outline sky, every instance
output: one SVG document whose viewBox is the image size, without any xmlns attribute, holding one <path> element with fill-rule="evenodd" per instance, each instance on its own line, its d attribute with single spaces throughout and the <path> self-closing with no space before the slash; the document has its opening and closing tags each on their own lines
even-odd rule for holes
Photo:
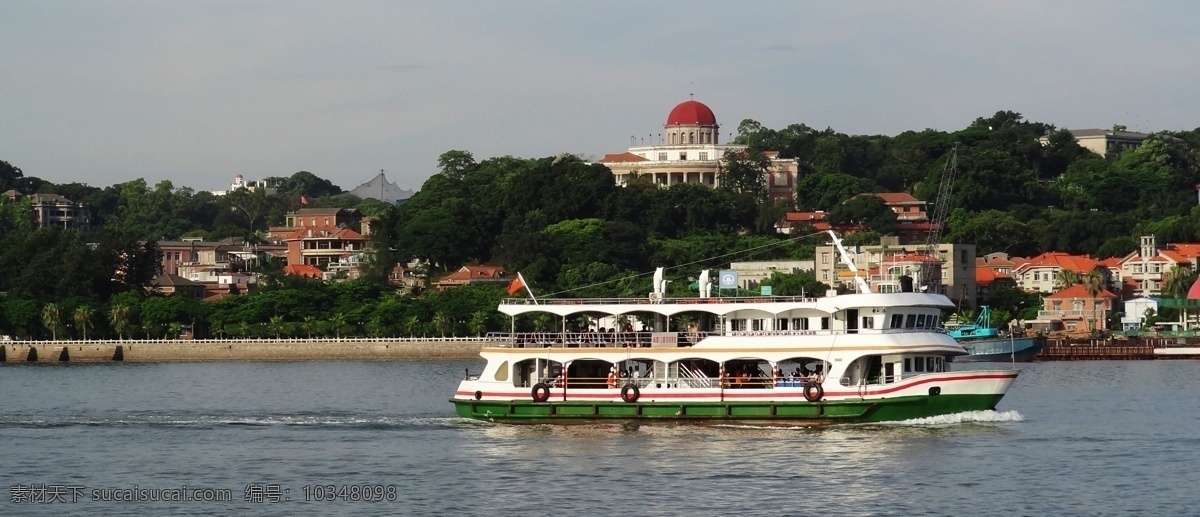
<svg viewBox="0 0 1200 517">
<path fill-rule="evenodd" d="M 1200 124 L 1200 68 L 1192 61 L 1200 50 L 1200 2 L 1061 1 L 657 2 L 617 1 L 373 1 L 5 0 L 0 8 L 0 159 L 47 181 L 104 187 L 140 178 L 198 190 L 227 189 L 236 173 L 253 180 L 307 170 L 349 191 L 382 171 L 402 188 L 415 189 L 438 170 L 437 157 L 448 150 L 469 150 L 477 160 L 506 155 L 534 158 L 569 152 L 596 159 L 661 133 L 669 110 L 692 95 L 715 111 L 723 142 L 745 118 L 778 129 L 795 123 L 852 134 L 891 134 L 928 128 L 952 132 L 1003 109 L 1063 128 L 1109 128 L 1118 123 L 1139 131 L 1196 129 Z"/>
</svg>

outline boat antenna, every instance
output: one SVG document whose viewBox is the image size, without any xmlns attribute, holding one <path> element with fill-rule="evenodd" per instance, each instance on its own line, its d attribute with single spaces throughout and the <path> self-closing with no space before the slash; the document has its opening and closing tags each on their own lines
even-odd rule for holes
<svg viewBox="0 0 1200 517">
<path fill-rule="evenodd" d="M 859 293 L 870 293 L 871 290 L 866 280 L 861 277 L 858 270 L 837 236 L 832 230 L 827 230 L 828 234 L 830 235 L 834 245 L 837 249 L 841 260 L 850 270 L 854 275 L 855 283 Z"/>
</svg>

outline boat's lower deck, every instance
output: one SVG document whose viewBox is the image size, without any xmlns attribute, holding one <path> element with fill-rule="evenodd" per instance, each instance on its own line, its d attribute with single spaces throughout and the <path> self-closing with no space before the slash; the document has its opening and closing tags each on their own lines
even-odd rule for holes
<svg viewBox="0 0 1200 517">
<path fill-rule="evenodd" d="M 843 423 L 898 421 L 971 411 L 994 409 L 1002 397 L 1001 394 L 954 394 L 898 397 L 870 400 L 854 399 L 828 400 L 816 402 L 746 401 L 645 402 L 579 401 L 536 402 L 528 400 L 491 400 L 451 399 L 460 417 L 507 423 L 585 423 L 601 421 L 644 420 L 676 422 L 757 424 L 762 425 L 795 425 L 802 426 Z"/>
</svg>

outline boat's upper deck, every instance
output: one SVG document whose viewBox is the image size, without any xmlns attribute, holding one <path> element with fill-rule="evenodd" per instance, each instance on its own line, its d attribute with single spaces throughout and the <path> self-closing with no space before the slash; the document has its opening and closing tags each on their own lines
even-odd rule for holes
<svg viewBox="0 0 1200 517">
<path fill-rule="evenodd" d="M 701 298 L 697 297 L 655 299 L 651 298 L 616 298 L 548 299 L 535 300 L 524 298 L 510 298 L 503 300 L 498 309 L 502 313 L 512 316 L 538 312 L 566 316 L 575 314 L 594 313 L 614 315 L 647 313 L 671 316 L 687 312 L 699 312 L 722 316 L 751 311 L 767 314 L 783 314 L 795 311 L 813 310 L 830 315 L 844 310 L 865 309 L 881 314 L 888 313 L 892 309 L 908 307 L 914 308 L 951 309 L 955 306 L 945 295 L 906 292 L 902 293 L 878 293 L 848 294 L 821 298 L 786 296 L 720 297 Z"/>
</svg>

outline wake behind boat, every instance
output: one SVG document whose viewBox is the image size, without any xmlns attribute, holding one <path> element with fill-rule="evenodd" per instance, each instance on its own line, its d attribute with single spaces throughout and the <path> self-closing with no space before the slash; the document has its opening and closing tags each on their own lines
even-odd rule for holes
<svg viewBox="0 0 1200 517">
<path fill-rule="evenodd" d="M 582 423 L 602 421 L 649 421 L 793 425 L 895 421 L 995 408 L 1018 374 L 1016 370 L 951 371 L 951 359 L 967 352 L 940 328 L 941 311 L 954 308 L 945 295 L 919 292 L 872 293 L 860 282 L 861 293 L 812 298 L 779 296 L 722 298 L 707 296 L 712 284 L 701 274 L 700 298 L 662 298 L 661 277 L 655 276 L 655 291 L 647 299 L 503 300 L 498 309 L 512 318 L 513 333 L 495 334 L 480 355 L 488 361 L 483 371 L 462 381 L 451 401 L 461 417 L 507 423 Z M 541 312 L 558 318 L 562 330 L 555 332 L 516 332 L 518 316 Z M 567 319 L 584 315 L 608 323 L 580 332 L 567 331 Z M 633 320 L 642 323 L 636 330 L 624 322 Z"/>
</svg>

